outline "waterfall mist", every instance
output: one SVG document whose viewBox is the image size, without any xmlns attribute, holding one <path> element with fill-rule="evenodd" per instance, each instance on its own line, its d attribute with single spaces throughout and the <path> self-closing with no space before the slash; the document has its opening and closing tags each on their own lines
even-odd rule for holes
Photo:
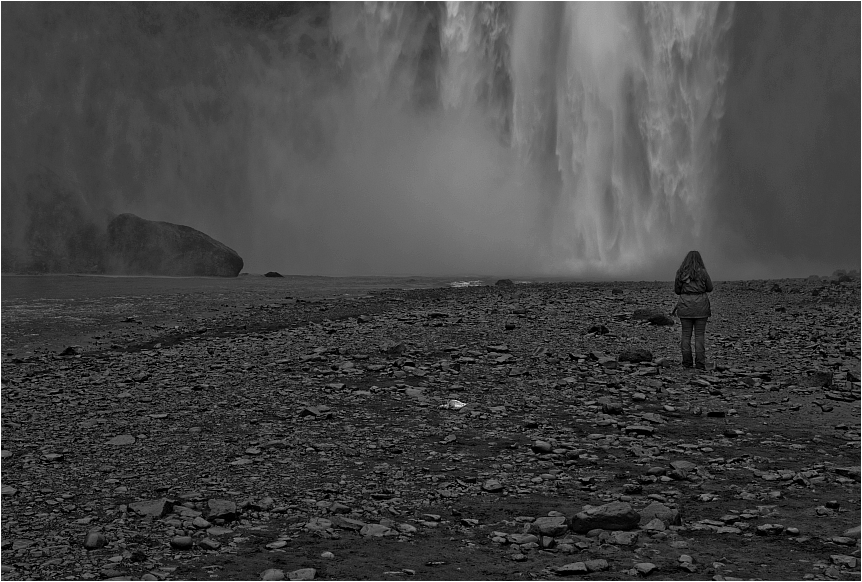
<svg viewBox="0 0 862 582">
<path fill-rule="evenodd" d="M 3 246 L 15 246 L 28 219 L 21 178 L 33 164 L 44 165 L 76 187 L 94 214 L 126 212 L 196 227 L 240 252 L 248 271 L 338 275 L 362 274 L 495 275 L 669 278 L 686 251 L 699 248 L 715 278 L 799 276 L 859 265 L 859 7 L 687 4 L 556 3 L 336 4 L 3 4 Z"/>
</svg>

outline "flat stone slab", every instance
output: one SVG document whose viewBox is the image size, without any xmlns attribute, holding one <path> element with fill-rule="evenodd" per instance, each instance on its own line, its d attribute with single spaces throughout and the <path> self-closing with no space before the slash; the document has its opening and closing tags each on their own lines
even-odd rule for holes
<svg viewBox="0 0 862 582">
<path fill-rule="evenodd" d="M 574 562 L 555 568 L 554 571 L 557 575 L 563 576 L 580 575 L 584 575 L 589 573 L 589 570 L 584 562 Z"/>
<path fill-rule="evenodd" d="M 128 509 L 141 516 L 151 516 L 156 518 L 160 518 L 171 512 L 174 504 L 166 498 L 152 500 L 135 502 L 129 504 Z"/>
</svg>

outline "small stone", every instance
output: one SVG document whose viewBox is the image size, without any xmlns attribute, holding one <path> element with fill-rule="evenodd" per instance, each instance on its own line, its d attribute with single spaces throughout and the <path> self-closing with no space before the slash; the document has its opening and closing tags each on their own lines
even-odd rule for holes
<svg viewBox="0 0 862 582">
<path fill-rule="evenodd" d="M 592 559 L 584 562 L 587 569 L 590 573 L 596 572 L 605 571 L 609 569 L 609 565 L 607 561 L 603 559 Z"/>
<path fill-rule="evenodd" d="M 608 542 L 615 545 L 629 546 L 635 544 L 638 536 L 637 532 L 615 531 L 609 535 Z"/>
<path fill-rule="evenodd" d="M 382 537 L 387 534 L 393 531 L 392 529 L 386 526 L 378 524 L 366 524 L 361 528 L 359 533 L 364 536 L 371 537 Z"/>
<path fill-rule="evenodd" d="M 160 518 L 170 513 L 173 507 L 173 503 L 165 498 L 162 498 L 153 500 L 134 502 L 128 505 L 128 509 L 141 516 L 151 516 L 156 518 Z"/>
<path fill-rule="evenodd" d="M 232 529 L 219 526 L 213 526 L 208 529 L 207 532 L 208 535 L 217 537 L 223 535 L 232 534 L 233 530 Z"/>
<path fill-rule="evenodd" d="M 849 529 L 841 534 L 845 537 L 849 537 L 857 539 L 860 539 L 860 526 L 856 526 Z"/>
<path fill-rule="evenodd" d="M 634 565 L 634 567 L 638 574 L 644 576 L 648 576 L 657 569 L 657 565 L 650 563 L 638 563 Z"/>
<path fill-rule="evenodd" d="M 547 454 L 552 452 L 553 448 L 551 444 L 547 442 L 539 440 L 536 440 L 531 447 L 532 451 L 541 454 Z"/>
<path fill-rule="evenodd" d="M 654 518 L 645 525 L 643 527 L 644 530 L 649 531 L 658 532 L 666 530 L 666 526 L 662 519 Z"/>
<path fill-rule="evenodd" d="M 204 538 L 198 542 L 199 547 L 204 548 L 202 549 L 214 551 L 220 549 L 221 543 L 216 540 L 209 538 Z"/>
<path fill-rule="evenodd" d="M 557 575 L 563 576 L 578 575 L 588 574 L 589 572 L 587 565 L 583 562 L 574 562 L 576 563 L 571 563 L 555 568 L 554 571 Z"/>
<path fill-rule="evenodd" d="M 312 568 L 303 568 L 292 571 L 288 573 L 288 580 L 313 580 L 316 575 L 316 569 Z"/>
<path fill-rule="evenodd" d="M 624 408 L 621 402 L 608 401 L 604 401 L 602 404 L 602 413 L 610 415 L 618 415 L 623 414 Z"/>
<path fill-rule="evenodd" d="M 565 516 L 557 516 L 555 517 L 539 517 L 530 524 L 530 532 L 537 533 L 545 536 L 556 537 L 564 535 L 568 530 Z"/>
<path fill-rule="evenodd" d="M 227 522 L 236 519 L 237 515 L 237 511 L 236 504 L 230 500 L 212 499 L 208 500 L 208 510 L 207 519 L 210 520 L 221 519 Z"/>
<path fill-rule="evenodd" d="M 129 434 L 122 434 L 124 435 L 119 435 L 108 441 L 108 444 L 120 446 L 125 445 L 130 445 L 135 444 L 136 440 L 134 436 Z"/>
<path fill-rule="evenodd" d="M 585 510 L 571 517 L 571 530 L 576 533 L 585 533 L 593 529 L 616 530 L 629 530 L 637 527 L 641 517 L 628 503 L 616 501 L 611 503 L 595 507 L 586 506 Z"/>
<path fill-rule="evenodd" d="M 206 529 L 212 526 L 212 524 L 201 516 L 196 516 L 192 522 L 193 526 L 199 529 Z"/>
<path fill-rule="evenodd" d="M 846 467 L 841 467 L 835 468 L 834 472 L 845 477 L 852 478 L 858 482 L 862 481 L 862 476 L 860 476 L 860 466 L 850 466 Z"/>
<path fill-rule="evenodd" d="M 261 573 L 261 580 L 276 581 L 285 579 L 285 575 L 284 571 L 280 569 L 270 568 Z"/>
<path fill-rule="evenodd" d="M 659 519 L 668 525 L 680 525 L 681 522 L 679 510 L 671 508 L 659 502 L 654 502 L 649 505 L 640 511 L 642 519 L 647 520 L 648 523 L 654 519 Z"/>
<path fill-rule="evenodd" d="M 852 556 L 846 555 L 832 555 L 830 556 L 832 563 L 838 566 L 854 569 L 856 568 L 858 562 L 857 558 Z"/>
<path fill-rule="evenodd" d="M 325 551 L 321 553 L 320 557 L 324 559 L 334 559 L 335 555 L 331 552 L 329 551 Z"/>
<path fill-rule="evenodd" d="M 758 526 L 754 532 L 758 535 L 778 535 L 782 533 L 785 529 L 783 525 L 777 524 L 772 524 L 769 523 Z"/>
<path fill-rule="evenodd" d="M 515 553 L 510 556 L 510 559 L 517 562 L 523 562 L 527 560 L 527 556 L 522 553 Z"/>
<path fill-rule="evenodd" d="M 107 540 L 104 534 L 100 532 L 91 532 L 87 534 L 84 543 L 84 548 L 88 550 L 92 550 L 102 548 L 107 544 Z"/>
<path fill-rule="evenodd" d="M 494 493 L 503 492 L 503 486 L 498 480 L 494 479 L 489 479 L 482 484 L 482 489 L 487 492 Z"/>
<path fill-rule="evenodd" d="M 172 548 L 183 551 L 191 549 L 193 546 L 193 539 L 189 536 L 175 536 L 170 540 L 170 544 Z"/>
<path fill-rule="evenodd" d="M 277 541 L 266 544 L 266 548 L 272 550 L 279 549 L 283 548 L 288 545 L 288 542 L 284 540 L 277 540 Z"/>
</svg>

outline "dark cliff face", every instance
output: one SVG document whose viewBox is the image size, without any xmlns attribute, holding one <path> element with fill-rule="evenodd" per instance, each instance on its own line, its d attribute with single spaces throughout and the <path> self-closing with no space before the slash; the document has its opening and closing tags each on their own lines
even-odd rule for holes
<svg viewBox="0 0 862 582">
<path fill-rule="evenodd" d="M 243 261 L 235 251 L 205 234 L 187 226 L 143 219 L 132 214 L 120 214 L 108 224 L 106 257 L 107 271 L 114 274 L 177 276 L 207 276 L 236 277 L 242 269 Z"/>
<path fill-rule="evenodd" d="M 860 227 L 860 73 L 860 5 L 856 3 L 741 3 L 736 3 L 731 36 L 731 59 L 726 84 L 726 97 L 718 150 L 718 192 L 709 211 L 714 229 L 723 231 L 728 254 L 741 259 L 757 248 L 757 253 L 818 261 L 827 259 L 835 264 L 858 264 Z"/>
<path fill-rule="evenodd" d="M 4 158 L 2 190 L 2 271 L 24 273 L 98 273 L 103 271 L 106 236 L 105 226 L 111 217 L 107 212 L 92 207 L 75 187 L 44 167 L 32 166 L 28 169 L 17 166 L 10 160 Z"/>
</svg>

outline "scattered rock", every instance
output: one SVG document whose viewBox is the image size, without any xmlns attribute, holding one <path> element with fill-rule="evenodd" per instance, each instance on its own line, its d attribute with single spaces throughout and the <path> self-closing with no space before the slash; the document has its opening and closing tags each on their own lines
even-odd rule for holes
<svg viewBox="0 0 862 582">
<path fill-rule="evenodd" d="M 655 519 L 657 519 L 668 525 L 681 525 L 680 513 L 678 509 L 671 508 L 659 502 L 655 501 L 644 508 L 640 510 L 641 519 L 648 523 Z"/>
<path fill-rule="evenodd" d="M 156 518 L 160 518 L 170 513 L 173 507 L 173 503 L 165 498 L 162 498 L 154 500 L 134 502 L 128 505 L 128 509 L 141 516 L 151 516 Z"/>
<path fill-rule="evenodd" d="M 366 524 L 361 528 L 359 534 L 368 537 L 382 537 L 389 534 L 393 532 L 393 530 L 386 526 L 378 524 Z"/>
<path fill-rule="evenodd" d="M 91 532 L 86 535 L 83 545 L 85 549 L 89 550 L 93 550 L 98 549 L 103 547 L 107 544 L 107 540 L 104 534 L 100 532 Z"/>
<path fill-rule="evenodd" d="M 554 571 L 557 575 L 561 576 L 584 575 L 590 573 L 585 562 L 574 562 L 555 568 Z"/>
<path fill-rule="evenodd" d="M 609 569 L 609 564 L 606 560 L 602 559 L 592 559 L 584 562 L 585 565 L 590 573 L 605 571 Z"/>
<path fill-rule="evenodd" d="M 657 570 L 657 566 L 652 563 L 638 563 L 633 566 L 639 576 L 647 576 L 651 574 Z"/>
<path fill-rule="evenodd" d="M 260 576 L 261 580 L 272 581 L 285 580 L 285 575 L 284 571 L 280 569 L 271 568 L 262 572 Z"/>
<path fill-rule="evenodd" d="M 545 536 L 556 537 L 564 535 L 569 529 L 564 516 L 555 516 L 553 517 L 539 517 L 530 524 L 530 531 Z"/>
<path fill-rule="evenodd" d="M 282 277 L 284 276 L 279 273 L 274 271 L 271 271 L 264 274 L 264 277 L 277 278 L 284 278 Z"/>
<path fill-rule="evenodd" d="M 594 507 L 587 506 L 583 511 L 576 514 L 570 520 L 572 531 L 576 533 L 585 533 L 593 529 L 614 530 L 629 530 L 637 527 L 641 517 L 628 503 L 615 501 L 611 503 Z"/>
<path fill-rule="evenodd" d="M 210 499 L 207 504 L 208 511 L 207 515 L 207 519 L 211 521 L 218 519 L 224 520 L 225 522 L 234 521 L 237 517 L 237 508 L 235 503 L 228 500 L 214 499 Z"/>
<path fill-rule="evenodd" d="M 482 488 L 485 492 L 496 493 L 502 492 L 504 488 L 502 484 L 497 480 L 493 479 L 489 479 L 483 483 Z"/>
</svg>

